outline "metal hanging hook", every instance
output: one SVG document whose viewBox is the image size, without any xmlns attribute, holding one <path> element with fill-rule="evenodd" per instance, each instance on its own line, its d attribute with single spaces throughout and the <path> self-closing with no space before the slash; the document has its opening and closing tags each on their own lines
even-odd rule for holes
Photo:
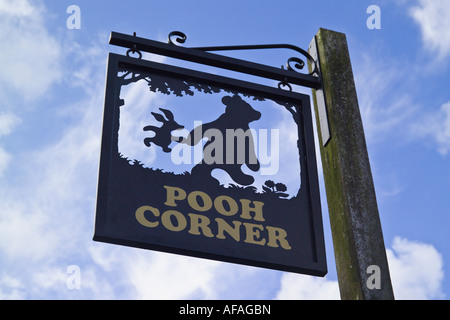
<svg viewBox="0 0 450 320">
<path fill-rule="evenodd" d="M 283 87 L 287 87 L 289 89 L 286 91 L 292 92 L 292 87 L 287 81 L 287 79 L 286 79 L 282 81 L 278 84 L 278 88 L 281 90 L 286 90 L 284 89 L 283 88 Z"/>
<path fill-rule="evenodd" d="M 132 48 L 129 49 L 126 53 L 126 55 L 129 57 L 133 57 L 129 54 L 133 54 L 137 53 L 138 54 L 138 58 L 136 59 L 142 59 L 142 53 L 137 49 L 137 45 L 134 43 Z M 134 32 L 133 35 L 133 37 L 136 37 L 136 32 Z"/>
</svg>

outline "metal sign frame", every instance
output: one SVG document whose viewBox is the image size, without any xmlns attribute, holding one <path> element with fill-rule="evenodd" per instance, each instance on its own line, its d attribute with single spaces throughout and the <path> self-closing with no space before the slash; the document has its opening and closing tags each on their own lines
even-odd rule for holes
<svg viewBox="0 0 450 320">
<path fill-rule="evenodd" d="M 327 271 L 315 151 L 310 99 L 307 95 L 280 89 L 284 86 L 291 88 L 289 83 L 320 88 L 320 78 L 312 72 L 308 75 L 297 73 L 288 66 L 290 62 L 300 63 L 298 59 L 289 59 L 287 70 L 275 68 L 205 52 L 201 49 L 185 48 L 112 32 L 110 43 L 129 48 L 126 56 L 109 53 L 100 164 L 94 240 L 104 242 L 197 257 L 293 272 L 318 276 L 324 276 Z M 308 215 L 302 221 L 305 225 L 292 224 L 292 228 L 298 228 L 298 232 L 306 243 L 306 248 L 291 250 L 276 250 L 272 248 L 264 251 L 261 246 L 246 245 L 240 252 L 241 243 L 228 244 L 223 240 L 224 247 L 218 246 L 216 239 L 190 238 L 187 242 L 180 232 L 173 233 L 174 239 L 167 241 L 162 233 L 157 232 L 148 238 L 148 230 L 137 224 L 138 214 L 149 226 L 156 225 L 156 220 L 146 219 L 143 200 L 136 196 L 136 191 L 147 184 L 136 179 L 132 181 L 131 176 L 124 171 L 119 170 L 124 163 L 120 157 L 118 147 L 118 135 L 121 101 L 119 97 L 120 87 L 118 74 L 122 69 L 133 70 L 141 73 L 191 81 L 227 89 L 231 92 L 237 92 L 284 102 L 298 125 L 298 129 L 301 169 L 302 186 L 299 191 L 305 199 L 303 216 Z M 244 81 L 144 60 L 140 51 L 150 52 L 273 79 L 280 81 L 279 89 Z M 279 229 L 272 228 L 272 235 L 279 236 L 274 245 L 282 246 Z M 127 55 L 138 52 L 138 58 L 133 58 Z M 154 218 L 161 214 L 155 211 Z M 132 184 L 138 184 L 134 191 Z M 253 224 L 253 232 L 258 233 Z M 259 234 L 253 239 L 260 239 Z M 303 250 L 306 255 L 299 254 Z"/>
</svg>

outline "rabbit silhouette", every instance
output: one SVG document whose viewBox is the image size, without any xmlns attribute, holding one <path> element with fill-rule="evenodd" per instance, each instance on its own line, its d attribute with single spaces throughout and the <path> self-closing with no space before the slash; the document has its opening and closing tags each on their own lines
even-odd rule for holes
<svg viewBox="0 0 450 320">
<path fill-rule="evenodd" d="M 172 149 L 168 147 L 172 141 L 178 141 L 178 138 L 172 136 L 172 131 L 185 128 L 174 120 L 174 116 L 172 112 L 166 109 L 159 108 L 164 114 L 166 118 L 162 115 L 158 113 L 152 112 L 151 113 L 156 120 L 163 123 L 161 127 L 152 126 L 150 125 L 143 128 L 144 131 L 153 131 L 155 134 L 155 136 L 144 139 L 144 144 L 148 147 L 150 147 L 152 143 L 161 147 L 164 152 L 168 153 L 172 151 Z"/>
</svg>

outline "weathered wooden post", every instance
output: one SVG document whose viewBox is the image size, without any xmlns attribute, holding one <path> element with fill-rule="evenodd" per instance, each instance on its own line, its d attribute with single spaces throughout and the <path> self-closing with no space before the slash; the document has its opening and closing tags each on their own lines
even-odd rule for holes
<svg viewBox="0 0 450 320">
<path fill-rule="evenodd" d="M 310 53 L 319 63 L 322 75 L 323 90 L 312 90 L 315 109 L 329 212 L 337 270 L 341 298 L 345 300 L 356 299 L 394 299 L 374 187 L 363 128 L 345 34 L 323 29 L 320 29 L 310 46 Z"/>
</svg>

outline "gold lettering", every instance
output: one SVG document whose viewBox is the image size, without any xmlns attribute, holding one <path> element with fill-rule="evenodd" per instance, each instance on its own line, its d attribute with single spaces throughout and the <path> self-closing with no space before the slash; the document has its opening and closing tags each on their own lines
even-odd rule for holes
<svg viewBox="0 0 450 320">
<path fill-rule="evenodd" d="M 168 210 L 162 214 L 161 220 L 164 227 L 172 231 L 177 232 L 181 231 L 185 229 L 187 225 L 187 221 L 183 214 L 175 210 Z M 177 222 L 177 226 L 175 226 L 172 222 L 171 217 L 175 217 L 175 218 Z"/>
<path fill-rule="evenodd" d="M 264 203 L 259 201 L 252 201 L 244 199 L 240 199 L 240 201 L 242 205 L 242 213 L 240 217 L 244 219 L 248 219 L 248 220 L 252 219 L 250 215 L 250 211 L 255 213 L 253 220 L 262 222 L 266 220 L 263 217 L 262 206 L 263 208 Z M 254 206 L 250 207 L 250 202 L 253 202 Z"/>
<path fill-rule="evenodd" d="M 258 240 L 254 238 L 261 238 L 261 234 L 260 231 L 264 230 L 264 226 L 255 224 L 249 223 L 243 223 L 246 229 L 246 238 L 243 242 L 261 245 L 263 245 L 266 243 L 266 239 L 262 239 Z"/>
<path fill-rule="evenodd" d="M 240 241 L 240 226 L 243 224 L 239 221 L 233 221 L 234 227 L 234 228 L 221 218 L 215 218 L 216 221 L 218 226 L 218 232 L 216 237 L 219 239 L 227 239 L 224 235 L 224 231 L 225 231 L 238 242 Z"/>
<path fill-rule="evenodd" d="M 184 200 L 186 197 L 186 193 L 183 189 L 175 187 L 165 186 L 164 187 L 167 191 L 167 200 L 165 203 L 165 205 L 173 207 L 175 207 L 177 206 L 175 202 L 175 200 Z"/>
<path fill-rule="evenodd" d="M 287 238 L 287 231 L 281 228 L 246 222 L 236 221 L 228 221 L 218 217 L 214 219 L 216 224 L 211 228 L 211 217 L 193 213 L 188 213 L 187 216 L 176 210 L 168 210 L 161 214 L 159 209 L 151 206 L 140 206 L 135 213 L 135 217 L 139 224 L 145 227 L 151 228 L 155 228 L 162 224 L 167 230 L 178 232 L 189 229 L 188 232 L 193 235 L 202 235 L 209 238 L 226 239 L 232 238 L 237 242 L 241 242 L 241 226 L 244 226 L 242 233 L 245 237 L 244 242 L 262 246 L 266 245 L 273 248 L 282 248 L 286 250 L 291 250 L 292 248 Z M 246 220 L 253 220 L 264 223 L 263 210 L 264 203 L 260 201 L 253 201 L 245 199 L 236 200 L 229 196 L 222 195 L 212 199 L 207 193 L 200 191 L 195 191 L 188 193 L 179 187 L 164 186 L 167 192 L 167 199 L 165 205 L 171 207 L 177 207 L 177 201 L 181 201 L 186 200 L 191 208 L 196 211 L 205 212 L 210 210 L 214 207 L 217 213 L 223 216 L 231 217 L 237 215 L 241 209 L 239 217 Z M 239 209 L 239 201 L 241 205 Z"/>
<path fill-rule="evenodd" d="M 210 197 L 205 193 L 200 191 L 194 191 L 189 194 L 188 198 L 188 202 L 191 207 L 192 208 L 197 211 L 207 211 L 211 209 L 212 207 L 212 201 Z M 203 205 L 204 206 L 200 206 L 197 200 L 198 195 L 202 199 Z"/>
<path fill-rule="evenodd" d="M 238 211 L 238 205 L 235 200 L 230 197 L 226 196 L 218 196 L 214 201 L 214 206 L 217 211 L 221 214 L 227 216 L 231 216 L 235 215 Z M 228 203 L 229 210 L 226 210 L 224 206 L 224 201 Z"/>
<path fill-rule="evenodd" d="M 267 245 L 271 247 L 278 248 L 277 239 L 280 244 L 282 248 L 283 248 L 290 251 L 291 247 L 286 239 L 287 235 L 287 232 L 283 229 L 275 227 L 267 226 L 268 234 L 269 241 L 268 241 Z"/>
<path fill-rule="evenodd" d="M 136 211 L 135 215 L 138 222 L 143 226 L 153 228 L 158 226 L 159 222 L 158 221 L 154 222 L 149 221 L 145 216 L 145 212 L 150 211 L 148 212 L 152 212 L 155 217 L 159 217 L 160 213 L 159 210 L 153 207 L 149 206 L 143 206 L 139 208 Z"/>
<path fill-rule="evenodd" d="M 189 213 L 190 221 L 191 226 L 190 227 L 189 233 L 195 235 L 200 235 L 202 234 L 207 237 L 211 237 L 215 236 L 212 234 L 210 227 L 209 229 L 210 220 L 208 217 L 200 215 Z M 201 233 L 199 229 L 201 229 L 203 233 Z"/>
</svg>

